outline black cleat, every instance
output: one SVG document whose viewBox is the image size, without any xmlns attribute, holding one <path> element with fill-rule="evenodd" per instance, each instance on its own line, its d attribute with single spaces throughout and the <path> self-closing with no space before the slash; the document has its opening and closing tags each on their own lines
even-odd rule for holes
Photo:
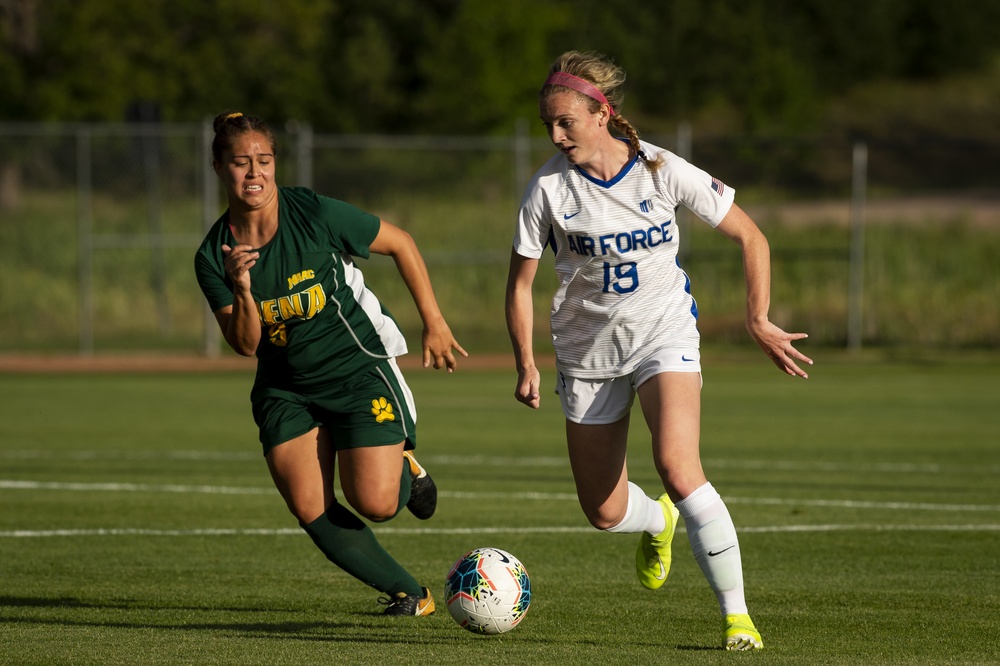
<svg viewBox="0 0 1000 666">
<path fill-rule="evenodd" d="M 424 597 L 417 597 L 401 592 L 391 599 L 382 598 L 378 600 L 387 606 L 383 614 L 389 616 L 423 616 L 432 614 L 435 610 L 435 604 L 432 596 L 428 588 L 424 587 L 422 589 Z"/>
<path fill-rule="evenodd" d="M 411 492 L 411 497 L 406 506 L 415 517 L 421 520 L 427 520 L 435 513 L 437 501 L 437 488 L 433 480 L 424 468 L 417 463 L 412 451 L 403 451 L 405 462 L 409 467 L 412 481 Z"/>
</svg>

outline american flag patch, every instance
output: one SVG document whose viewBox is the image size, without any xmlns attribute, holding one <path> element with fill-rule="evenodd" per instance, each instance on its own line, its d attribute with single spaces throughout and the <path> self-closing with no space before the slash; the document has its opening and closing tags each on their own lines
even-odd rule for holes
<svg viewBox="0 0 1000 666">
<path fill-rule="evenodd" d="M 725 186 L 723 182 L 718 179 L 713 177 L 711 185 L 712 189 L 716 191 L 717 194 L 721 196 L 725 190 Z"/>
</svg>

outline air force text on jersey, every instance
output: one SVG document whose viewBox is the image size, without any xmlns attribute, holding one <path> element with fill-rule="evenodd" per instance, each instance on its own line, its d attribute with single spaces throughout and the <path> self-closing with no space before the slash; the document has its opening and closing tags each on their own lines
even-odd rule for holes
<svg viewBox="0 0 1000 666">
<path fill-rule="evenodd" d="M 673 219 L 664 222 L 658 226 L 637 229 L 630 231 L 606 234 L 595 237 L 584 235 L 578 235 L 567 233 L 568 249 L 577 254 L 585 256 L 603 256 L 615 251 L 622 254 L 642 249 L 649 250 L 662 244 L 673 241 Z"/>
</svg>

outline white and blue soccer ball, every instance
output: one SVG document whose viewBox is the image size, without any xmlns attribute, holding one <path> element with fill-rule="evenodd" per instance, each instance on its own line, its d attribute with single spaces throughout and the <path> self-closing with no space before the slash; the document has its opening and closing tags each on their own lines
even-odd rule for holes
<svg viewBox="0 0 1000 666">
<path fill-rule="evenodd" d="M 474 633 L 493 635 L 506 632 L 517 626 L 528 610 L 531 598 L 531 589 L 529 576 L 523 564 L 509 552 L 496 548 L 478 548 L 467 553 L 457 560 L 446 577 L 444 597 L 450 614 L 460 626 Z"/>
</svg>

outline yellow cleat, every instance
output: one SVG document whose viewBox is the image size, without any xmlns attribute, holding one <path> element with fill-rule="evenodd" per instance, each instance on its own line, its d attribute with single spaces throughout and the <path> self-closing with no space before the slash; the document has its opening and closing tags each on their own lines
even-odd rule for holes
<svg viewBox="0 0 1000 666">
<path fill-rule="evenodd" d="M 750 617 L 746 614 L 730 614 L 725 617 L 724 648 L 730 651 L 749 651 L 763 649 L 763 642 Z"/>
<path fill-rule="evenodd" d="M 642 533 L 636 553 L 636 569 L 639 580 L 644 587 L 653 590 L 659 589 L 665 582 L 671 566 L 671 547 L 679 513 L 667 494 L 663 494 L 656 500 L 661 506 L 665 517 L 666 527 L 659 535 L 652 536 L 646 532 Z"/>
</svg>

